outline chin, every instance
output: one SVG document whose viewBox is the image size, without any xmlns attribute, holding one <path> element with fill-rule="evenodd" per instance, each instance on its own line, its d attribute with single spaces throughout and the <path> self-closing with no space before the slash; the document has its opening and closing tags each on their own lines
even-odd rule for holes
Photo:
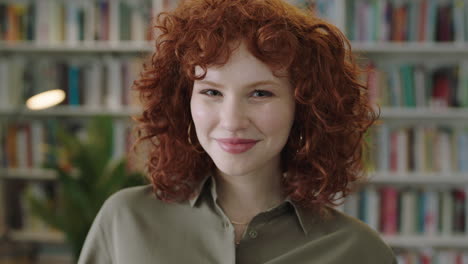
<svg viewBox="0 0 468 264">
<path fill-rule="evenodd" d="M 252 169 L 244 168 L 246 167 L 240 168 L 237 166 L 232 166 L 226 165 L 216 164 L 217 170 L 223 173 L 224 174 L 231 176 L 237 176 L 244 175 L 252 171 L 250 170 Z"/>
</svg>

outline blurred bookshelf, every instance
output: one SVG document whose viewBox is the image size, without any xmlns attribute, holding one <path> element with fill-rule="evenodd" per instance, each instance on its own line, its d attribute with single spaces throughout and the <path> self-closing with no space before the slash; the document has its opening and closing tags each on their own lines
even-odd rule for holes
<svg viewBox="0 0 468 264">
<path fill-rule="evenodd" d="M 344 31 L 352 44 L 352 49 L 358 60 L 368 72 L 362 74 L 361 81 L 369 86 L 371 102 L 380 108 L 380 121 L 369 131 L 366 140 L 370 148 L 365 154 L 369 182 L 358 192 L 348 198 L 339 209 L 360 219 L 382 234 L 383 238 L 396 252 L 399 264 L 418 263 L 466 263 L 468 259 L 468 203 L 467 199 L 468 185 L 468 1 L 450 0 L 369 0 L 297 1 L 300 5 L 316 8 L 325 20 L 332 22 Z M 344 14 L 341 18 L 335 14 Z"/>
<path fill-rule="evenodd" d="M 465 263 L 468 258 L 468 223 L 467 219 L 468 207 L 466 196 L 468 189 L 468 129 L 468 83 L 467 79 L 468 43 L 468 1 L 407 0 L 395 1 L 364 0 L 308 1 L 291 1 L 301 6 L 317 10 L 320 15 L 343 30 L 352 43 L 352 49 L 358 56 L 359 60 L 370 72 L 362 76 L 362 81 L 368 84 L 372 102 L 380 107 L 380 123 L 372 129 L 367 138 L 370 148 L 366 154 L 370 181 L 364 189 L 347 199 L 340 209 L 362 220 L 378 231 L 397 254 L 399 263 Z"/>
<path fill-rule="evenodd" d="M 380 123 L 371 130 L 367 138 L 371 150 L 366 155 L 370 181 L 366 188 L 350 197 L 340 209 L 362 220 L 380 233 L 398 255 L 399 264 L 414 263 L 459 263 L 457 259 L 468 259 L 468 204 L 466 196 L 468 189 L 468 0 L 287 0 L 303 8 L 314 8 L 320 16 L 339 27 L 351 41 L 353 50 L 365 68 L 371 70 L 361 80 L 369 85 L 371 100 L 381 108 Z M 121 130 L 128 117 L 139 114 L 138 102 L 128 87 L 138 73 L 143 58 L 153 50 L 152 35 L 148 23 L 153 15 L 162 10 L 174 7 L 178 1 L 163 0 L 113 1 L 109 0 L 65 2 L 59 0 L 35 1 L 21 2 L 0 2 L 0 145 L 0 177 L 2 185 L 19 182 L 54 182 L 54 174 L 39 168 L 40 154 L 33 154 L 29 161 L 19 157 L 13 167 L 4 160 L 13 152 L 6 151 L 6 139 L 14 135 L 17 141 L 27 138 L 29 131 L 41 131 L 46 139 L 53 122 L 66 119 L 85 119 L 100 114 L 107 114 L 113 116 Z M 42 111 L 24 110 L 24 99 L 35 90 L 41 90 L 45 85 L 66 89 L 67 101 L 62 105 Z M 59 243 L 64 237 L 54 232 L 30 231 L 11 228 L 7 220 L 0 221 L 4 236 L 13 241 Z M 19 153 L 38 153 L 44 150 L 18 143 Z M 48 142 L 32 138 L 31 146 L 39 146 Z M 6 204 L 1 213 L 5 219 Z M 65 80 L 60 79 L 64 74 L 70 77 Z M 67 23 L 53 23 L 61 19 Z M 6 16 L 11 24 L 5 23 Z M 125 146 L 115 148 L 124 150 Z"/>
<path fill-rule="evenodd" d="M 49 149 L 58 146 L 56 128 L 60 123 L 81 137 L 86 137 L 82 132 L 90 118 L 101 115 L 114 117 L 113 156 L 120 157 L 129 151 L 130 143 L 131 117 L 141 114 L 138 99 L 130 87 L 141 71 L 143 61 L 154 48 L 151 43 L 153 37 L 150 23 L 155 14 L 174 5 L 173 1 L 157 0 L 98 0 L 70 1 L 54 0 L 48 1 L 30 0 L 24 1 L 0 1 L 0 205 L 0 263 L 63 263 L 72 263 L 71 253 L 66 246 L 65 235 L 46 224 L 33 213 L 26 197 L 32 195 L 37 198 L 56 195 L 59 190 L 56 182 L 57 176 L 54 171 L 41 168 L 44 161 L 60 159 L 51 155 Z M 26 109 L 25 101 L 29 96 L 54 88 L 60 88 L 66 92 L 65 101 L 56 107 L 38 111 Z"/>
</svg>

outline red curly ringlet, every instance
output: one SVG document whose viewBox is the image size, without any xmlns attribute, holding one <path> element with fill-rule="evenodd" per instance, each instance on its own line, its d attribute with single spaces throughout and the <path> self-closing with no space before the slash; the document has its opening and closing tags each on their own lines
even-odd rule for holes
<svg viewBox="0 0 468 264">
<path fill-rule="evenodd" d="M 152 143 L 146 170 L 157 196 L 166 202 L 185 201 L 194 195 L 200 182 L 214 167 L 212 160 L 202 149 L 196 137 L 193 127 L 190 131 L 191 145 L 188 139 L 189 125 L 193 126 L 190 111 L 190 98 L 194 80 L 202 79 L 204 75 L 195 77 L 195 66 L 201 66 L 205 73 L 208 66 L 226 64 L 233 49 L 232 43 L 245 42 L 250 52 L 257 58 L 270 66 L 272 70 L 287 69 L 294 91 L 296 105 L 295 120 L 287 143 L 282 152 L 282 167 L 288 173 L 284 180 L 284 192 L 293 200 L 305 207 L 316 205 L 335 204 L 337 193 L 347 197 L 351 190 L 349 185 L 363 176 L 362 150 L 366 146 L 362 136 L 377 118 L 368 100 L 367 87 L 359 82 L 358 77 L 360 70 L 351 53 L 349 41 L 336 27 L 316 17 L 311 13 L 303 11 L 280 0 L 185 0 L 174 11 L 161 13 L 157 18 L 154 27 L 157 33 L 156 50 L 133 87 L 139 92 L 143 108 L 143 114 L 136 119 L 139 123 L 139 137 L 137 143 L 148 140 Z"/>
</svg>

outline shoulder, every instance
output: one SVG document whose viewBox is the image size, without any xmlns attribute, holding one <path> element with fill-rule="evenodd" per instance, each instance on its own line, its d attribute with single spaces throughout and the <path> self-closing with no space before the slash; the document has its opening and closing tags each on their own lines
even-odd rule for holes
<svg viewBox="0 0 468 264">
<path fill-rule="evenodd" d="M 360 256 L 370 262 L 379 260 L 382 263 L 394 263 L 395 257 L 392 250 L 383 240 L 378 232 L 370 227 L 365 223 L 338 210 L 331 208 L 327 208 L 328 216 L 321 221 L 327 233 L 337 235 L 340 239 L 347 247 L 349 251 L 353 255 Z M 383 262 L 383 260 L 388 260 L 388 262 Z"/>
<path fill-rule="evenodd" d="M 138 186 L 126 188 L 118 191 L 110 196 L 104 203 L 103 207 L 110 207 L 115 209 L 117 207 L 122 207 L 122 205 L 128 206 L 137 203 L 144 202 L 148 200 L 153 200 L 154 197 L 151 185 L 144 185 L 142 186 Z"/>
<path fill-rule="evenodd" d="M 156 198 L 152 189 L 152 185 L 144 185 L 142 186 L 131 187 L 120 190 L 108 197 L 102 206 L 99 214 L 103 221 L 107 219 L 112 219 L 116 216 L 124 214 L 138 214 L 150 210 L 151 208 L 163 206 L 164 203 Z"/>
</svg>

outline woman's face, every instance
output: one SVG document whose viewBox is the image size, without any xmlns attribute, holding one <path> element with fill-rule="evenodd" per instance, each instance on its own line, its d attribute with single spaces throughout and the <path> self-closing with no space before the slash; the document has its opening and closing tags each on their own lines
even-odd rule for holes
<svg viewBox="0 0 468 264">
<path fill-rule="evenodd" d="M 249 53 L 243 43 L 231 56 L 227 64 L 221 67 L 209 67 L 205 78 L 199 81 L 195 81 L 191 98 L 191 112 L 199 142 L 221 172 L 230 175 L 241 175 L 263 171 L 280 170 L 280 154 L 287 141 L 293 123 L 295 106 L 292 88 L 287 77 L 275 77 L 269 67 Z M 197 76 L 202 72 L 201 68 L 196 68 Z"/>
</svg>

